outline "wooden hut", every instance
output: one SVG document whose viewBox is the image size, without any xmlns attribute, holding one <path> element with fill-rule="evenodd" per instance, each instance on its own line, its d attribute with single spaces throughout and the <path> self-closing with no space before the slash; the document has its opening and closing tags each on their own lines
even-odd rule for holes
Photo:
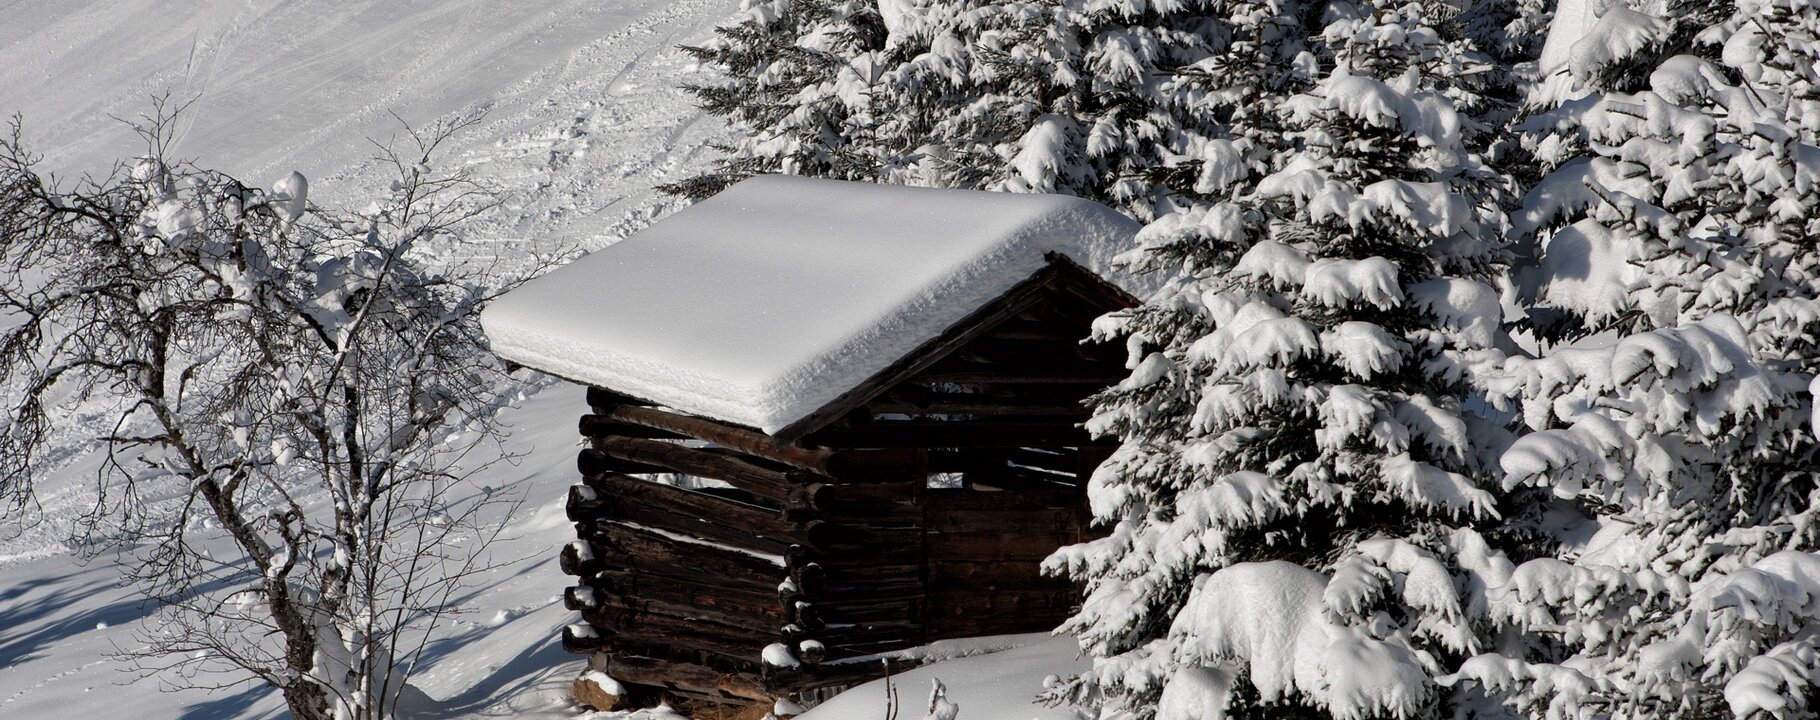
<svg viewBox="0 0 1820 720">
<path fill-rule="evenodd" d="M 570 489 L 567 508 L 579 538 L 561 550 L 561 568 L 578 579 L 565 598 L 582 620 L 565 630 L 562 643 L 620 681 L 716 702 L 759 701 L 873 678 L 882 668 L 871 656 L 947 638 L 1050 630 L 1079 607 L 1079 588 L 1040 573 L 1039 562 L 1056 548 L 1086 538 L 1085 480 L 1112 449 L 1085 433 L 1083 399 L 1125 377 L 1123 346 L 1082 343 L 1096 317 L 1134 303 L 1132 296 L 1093 271 L 1128 244 L 1135 225 L 1100 204 L 1062 197 L 904 188 L 786 177 L 751 179 L 503 297 L 482 317 L 497 352 L 511 361 L 585 384 L 592 413 L 581 418 L 580 482 Z"/>
</svg>

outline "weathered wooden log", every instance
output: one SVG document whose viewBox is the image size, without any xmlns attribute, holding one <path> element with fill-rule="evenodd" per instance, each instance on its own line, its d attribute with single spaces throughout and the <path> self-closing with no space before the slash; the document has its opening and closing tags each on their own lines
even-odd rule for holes
<svg viewBox="0 0 1820 720">
<path fill-rule="evenodd" d="M 847 450 L 840 453 L 840 469 L 834 478 L 844 483 L 896 483 L 922 480 L 926 474 L 928 450 L 918 447 L 867 450 Z"/>
<path fill-rule="evenodd" d="M 591 576 L 603 567 L 603 563 L 593 545 L 584 540 L 577 540 L 566 544 L 559 552 L 559 567 L 564 574 L 584 578 Z"/>
<path fill-rule="evenodd" d="M 1074 482 L 1072 478 L 1062 478 L 1050 473 L 1018 468 L 1008 468 L 1001 471 L 986 473 L 975 473 L 967 477 L 967 488 L 987 492 L 999 492 L 1041 494 L 1060 492 L 1072 493 L 1082 498 L 1082 486 Z"/>
<path fill-rule="evenodd" d="M 1122 369 L 1126 349 L 1120 344 L 1102 343 L 1082 343 L 1079 338 L 1065 339 L 1050 337 L 1010 337 L 1000 333 L 992 333 L 978 339 L 969 346 L 969 350 L 985 355 L 1028 366 L 1032 363 L 1045 364 L 1108 365 L 1115 370 Z"/>
<path fill-rule="evenodd" d="M 600 623 L 607 627 L 635 627 L 649 616 L 701 622 L 703 627 L 717 631 L 731 628 L 745 631 L 747 637 L 770 641 L 789 620 L 783 609 L 765 597 L 751 597 L 738 593 L 702 593 L 688 588 L 672 587 L 659 590 L 652 587 L 642 587 L 643 592 L 627 595 L 612 591 L 599 592 L 596 606 L 578 611 L 591 621 L 600 618 L 614 619 L 616 623 Z"/>
<path fill-rule="evenodd" d="M 1058 327 L 1049 316 L 1040 318 L 1011 320 L 987 333 L 983 338 L 998 340 L 1037 340 L 1057 342 L 1081 342 L 1085 337 L 1077 337 L 1082 332 L 1071 328 Z M 1086 343 L 1092 345 L 1103 343 Z"/>
<path fill-rule="evenodd" d="M 931 509 L 927 515 L 927 526 L 931 532 L 973 532 L 985 531 L 1000 534 L 1057 533 L 1077 532 L 1082 525 L 1080 513 L 1071 508 L 1022 509 L 1009 510 L 969 509 Z"/>
<path fill-rule="evenodd" d="M 847 570 L 856 569 L 866 572 L 878 571 L 879 577 L 887 576 L 894 568 L 920 565 L 924 550 L 921 542 L 907 540 L 895 545 L 883 545 L 865 544 L 853 545 L 834 543 L 818 545 L 818 562 L 831 569 Z"/>
<path fill-rule="evenodd" d="M 806 665 L 793 669 L 772 669 L 766 677 L 767 687 L 778 693 L 794 693 L 830 687 L 853 685 L 883 676 L 881 664 L 873 661 L 848 663 L 837 663 L 824 662 L 818 665 Z"/>
<path fill-rule="evenodd" d="M 797 493 L 797 489 L 803 484 L 791 478 L 787 473 L 762 467 L 749 461 L 726 455 L 721 455 L 666 442 L 622 437 L 607 437 L 596 440 L 596 447 L 609 456 L 623 460 L 666 468 L 671 471 L 719 480 L 780 503 L 789 502 Z M 584 475 L 592 474 L 584 467 Z"/>
<path fill-rule="evenodd" d="M 1005 458 L 1014 467 L 1036 468 L 1054 474 L 1057 478 L 1076 484 L 1081 484 L 1091 474 L 1082 472 L 1079 452 L 1072 449 L 1049 450 L 1049 449 L 1020 448 L 1007 451 Z"/>
<path fill-rule="evenodd" d="M 823 582 L 881 581 L 900 578 L 913 578 L 920 577 L 923 555 L 919 548 L 911 548 L 917 552 L 899 553 L 894 558 L 881 555 L 870 556 L 863 554 L 841 555 L 822 553 L 816 555 L 815 562 L 824 574 Z M 797 578 L 800 585 L 802 578 Z"/>
<path fill-rule="evenodd" d="M 706 441 L 728 448 L 777 462 L 823 474 L 834 474 L 839 464 L 838 454 L 829 448 L 817 447 L 812 448 L 780 443 L 765 433 L 704 418 L 678 414 L 650 407 L 622 405 L 597 409 L 597 415 L 585 417 L 582 422 L 583 434 L 593 436 L 589 431 L 590 423 L 608 423 L 629 424 L 662 430 Z"/>
<path fill-rule="evenodd" d="M 789 578 L 802 592 L 812 596 L 825 588 L 827 574 L 825 568 L 815 561 L 813 553 L 802 547 L 792 547 L 786 553 Z"/>
<path fill-rule="evenodd" d="M 726 696 L 767 703 L 772 700 L 772 695 L 759 675 L 751 672 L 730 672 L 702 665 L 616 653 L 607 659 L 606 672 L 617 680 L 631 684 L 678 689 L 712 689 Z"/>
<path fill-rule="evenodd" d="M 962 557 L 980 561 L 1039 561 L 1051 554 L 1059 547 L 1084 541 L 1086 536 L 1080 533 L 1032 533 L 1017 535 L 1000 535 L 985 533 L 930 533 L 923 538 L 930 557 Z"/>
<path fill-rule="evenodd" d="M 953 511 L 988 511 L 1011 512 L 1062 509 L 1081 512 L 1084 518 L 1084 496 L 1081 489 L 1072 487 L 1054 487 L 1039 491 L 1021 492 L 1004 492 L 969 489 L 930 489 L 921 497 L 925 514 L 934 513 L 938 518 L 941 513 Z"/>
<path fill-rule="evenodd" d="M 659 575 L 631 570 L 608 569 L 596 574 L 588 581 L 596 590 L 597 604 L 610 596 L 635 600 L 649 599 L 680 605 L 698 604 L 702 607 L 765 618 L 772 628 L 786 620 L 784 613 L 776 603 L 774 589 L 741 581 L 736 582 L 721 576 L 701 575 L 693 576 Z"/>
<path fill-rule="evenodd" d="M 585 487 L 594 494 L 590 499 L 571 490 L 569 509 L 571 519 L 579 523 L 600 519 L 620 520 L 687 534 L 730 545 L 770 553 L 780 552 L 791 543 L 812 542 L 797 522 L 786 520 L 780 510 L 750 505 L 695 491 L 612 473 L 588 476 Z"/>
<path fill-rule="evenodd" d="M 740 550 L 773 555 L 779 553 L 797 538 L 776 539 L 759 535 L 735 525 L 726 525 L 686 512 L 678 512 L 664 506 L 645 504 L 634 501 L 602 501 L 596 510 L 597 518 L 590 523 L 630 523 Z"/>
<path fill-rule="evenodd" d="M 902 622 L 907 619 L 922 620 L 924 601 L 919 599 L 863 604 L 851 603 L 817 606 L 824 622 L 826 627 Z M 825 628 L 816 632 L 817 637 L 825 636 L 827 632 Z"/>
<path fill-rule="evenodd" d="M 585 625 L 568 625 L 561 632 L 561 645 L 566 652 L 581 654 L 601 651 L 607 644 L 596 629 Z"/>
<path fill-rule="evenodd" d="M 818 665 L 826 659 L 828 650 L 825 644 L 817 640 L 810 639 L 796 643 L 796 654 L 800 661 L 812 666 Z"/>
<path fill-rule="evenodd" d="M 1008 447 L 996 448 L 987 447 L 956 450 L 939 450 L 929 453 L 929 472 L 973 472 L 1003 470 L 1020 467 L 1035 468 L 1054 473 L 1058 478 L 1076 479 L 1079 475 L 1079 454 L 1075 449 L 1066 447 L 1048 448 Z"/>
<path fill-rule="evenodd" d="M 582 437 L 590 439 L 611 436 L 669 440 L 686 439 L 687 435 L 657 428 L 619 421 L 596 414 L 582 415 L 578 422 L 578 432 Z"/>
<path fill-rule="evenodd" d="M 579 611 L 599 606 L 600 601 L 595 588 L 589 585 L 585 584 L 567 587 L 564 592 L 564 606 L 571 611 Z"/>
<path fill-rule="evenodd" d="M 816 519 L 805 524 L 804 533 L 812 547 L 832 553 L 839 553 L 846 549 L 856 549 L 877 558 L 891 557 L 894 549 L 910 552 L 915 550 L 915 544 L 919 542 L 923 531 L 919 527 L 887 526 L 870 524 L 856 519 L 837 521 Z"/>
<path fill-rule="evenodd" d="M 591 520 L 595 517 L 590 511 L 590 506 L 598 502 L 598 493 L 586 485 L 578 484 L 569 486 L 565 500 L 565 515 L 572 522 L 583 522 Z"/>
<path fill-rule="evenodd" d="M 974 561 L 969 559 L 930 558 L 926 591 L 975 588 L 1016 587 L 1059 590 L 1073 588 L 1072 582 L 1066 578 L 1047 576 L 1042 573 L 1040 563 L 1028 561 Z"/>
<path fill-rule="evenodd" d="M 651 529 L 615 523 L 602 523 L 591 527 L 587 534 L 593 553 L 604 565 L 658 575 L 689 577 L 725 577 L 770 587 L 783 579 L 787 573 L 781 556 L 770 556 L 707 543 L 685 541 Z"/>
<path fill-rule="evenodd" d="M 696 571 L 693 567 L 678 568 L 663 574 L 632 568 L 609 565 L 587 578 L 587 583 L 603 592 L 633 594 L 640 588 L 678 589 L 691 588 L 698 592 L 713 591 L 748 594 L 754 597 L 769 597 L 775 594 L 775 587 L 786 577 L 780 573 L 775 577 L 717 574 Z M 652 578 L 660 578 L 664 585 L 651 585 Z"/>
<path fill-rule="evenodd" d="M 582 617 L 600 633 L 611 636 L 616 647 L 660 647 L 710 652 L 735 657 L 756 657 L 764 646 L 777 640 L 776 629 L 766 632 L 714 623 L 698 617 L 680 617 L 653 611 L 636 612 L 602 606 L 604 607 L 582 612 Z"/>
<path fill-rule="evenodd" d="M 614 472 L 626 474 L 664 474 L 675 472 L 662 466 L 632 462 L 611 456 L 597 448 L 588 448 L 580 451 L 577 458 L 577 471 L 584 477 L 605 472 Z"/>
<path fill-rule="evenodd" d="M 641 504 L 664 505 L 682 513 L 694 513 L 773 536 L 785 536 L 795 534 L 795 525 L 783 519 L 783 511 L 751 504 L 699 489 L 666 485 L 616 473 L 588 476 L 584 482 L 596 493 L 593 502 L 604 504 Z"/>
<path fill-rule="evenodd" d="M 1015 612 L 1029 610 L 1056 609 L 1068 609 L 1079 605 L 1081 598 L 1080 592 L 1072 587 L 1038 589 L 1034 588 L 1013 587 L 993 589 L 983 588 L 967 588 L 931 590 L 927 596 L 932 606 L 950 607 L 962 610 L 971 609 L 986 613 L 997 611 Z"/>
<path fill-rule="evenodd" d="M 804 486 L 799 497 L 803 506 L 818 510 L 881 517 L 900 515 L 908 517 L 921 516 L 915 501 L 927 480 L 920 478 L 912 482 L 880 483 L 814 483 Z"/>
<path fill-rule="evenodd" d="M 920 597 L 926 590 L 926 584 L 919 578 L 905 577 L 870 581 L 857 578 L 837 584 L 824 584 L 815 594 L 801 593 L 801 599 L 838 605 L 848 599 L 879 599 Z"/>
<path fill-rule="evenodd" d="M 898 621 L 838 626 L 832 626 L 824 630 L 818 638 L 839 656 L 845 649 L 860 645 L 879 643 L 890 643 L 899 644 L 899 649 L 921 645 L 925 627 L 919 622 L 909 621 Z"/>
</svg>

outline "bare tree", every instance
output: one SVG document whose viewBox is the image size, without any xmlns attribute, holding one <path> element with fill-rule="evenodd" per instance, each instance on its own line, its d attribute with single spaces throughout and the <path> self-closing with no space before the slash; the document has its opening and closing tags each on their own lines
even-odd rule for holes
<svg viewBox="0 0 1820 720">
<path fill-rule="evenodd" d="M 117 401 L 99 499 L 83 531 L 116 539 L 130 547 L 129 579 L 161 603 L 162 622 L 149 623 L 140 665 L 192 686 L 261 681 L 279 690 L 299 720 L 388 717 L 394 712 L 433 629 L 444 619 L 463 580 L 488 567 L 504 494 L 480 490 L 469 480 L 504 455 L 491 416 L 511 387 L 476 323 L 479 307 L 507 284 L 484 268 L 434 267 L 420 247 L 447 241 L 494 200 L 467 177 L 432 169 L 431 155 L 462 123 L 411 133 L 402 151 L 384 151 L 379 159 L 396 177 L 371 208 L 333 213 L 308 203 L 306 181 L 295 173 L 268 191 L 164 156 L 174 114 L 163 103 L 140 127 L 150 151 L 134 165 L 66 188 L 37 171 L 39 159 L 23 147 L 18 119 L 0 148 L 0 380 L 12 410 L 0 432 L 0 493 L 17 507 L 30 501 L 35 465 L 48 443 L 56 407 L 69 398 Z"/>
</svg>

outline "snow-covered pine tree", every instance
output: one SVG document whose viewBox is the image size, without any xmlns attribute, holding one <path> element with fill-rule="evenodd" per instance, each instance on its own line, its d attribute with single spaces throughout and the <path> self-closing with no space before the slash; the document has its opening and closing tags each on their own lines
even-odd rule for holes
<svg viewBox="0 0 1820 720">
<path fill-rule="evenodd" d="M 1220 15 L 1263 5 L 1192 0 L 1163 3 L 1130 0 L 987 2 L 980 0 L 886 0 L 880 3 L 781 2 L 754 6 L 743 23 L 723 29 L 718 40 L 693 51 L 706 63 L 721 69 L 724 80 L 697 90 L 707 111 L 731 117 L 752 130 L 715 172 L 674 188 L 693 195 L 710 194 L 736 178 L 765 171 L 931 186 L 1067 193 L 1106 201 L 1146 220 L 1156 214 L 1160 183 L 1219 124 L 1218 105 L 1204 106 L 1204 65 L 1252 38 L 1230 34 Z"/>
<path fill-rule="evenodd" d="M 1464 32 L 1454 5 L 1388 1 L 1234 6 L 1232 36 L 1264 39 L 1227 67 L 1257 73 L 1239 85 L 1253 94 L 1230 100 L 1229 135 L 1204 144 L 1196 202 L 1147 226 L 1133 260 L 1183 277 L 1133 311 L 1104 319 L 1095 332 L 1129 343 L 1133 375 L 1099 397 L 1091 429 L 1120 437 L 1123 446 L 1094 476 L 1089 491 L 1095 515 L 1112 526 L 1106 538 L 1062 550 L 1048 562 L 1089 585 L 1083 610 L 1067 627 L 1094 657 L 1093 670 L 1054 689 L 1057 699 L 1092 700 L 1135 718 L 1446 716 L 1461 700 L 1434 680 L 1461 659 L 1489 648 L 1486 588 L 1503 584 L 1512 566 L 1475 528 L 1501 517 L 1499 496 L 1480 480 L 1494 470 L 1504 435 L 1466 407 L 1482 372 L 1501 363 L 1498 293 L 1491 286 L 1503 266 L 1501 203 L 1510 185 L 1475 154 L 1491 128 L 1460 112 L 1480 97 L 1485 76 L 1501 72 Z"/>
<path fill-rule="evenodd" d="M 717 170 L 670 186 L 671 191 L 695 197 L 706 197 L 747 176 L 764 173 L 780 173 L 870 181 L 878 177 L 871 129 L 876 123 L 869 86 L 877 81 L 877 55 L 885 43 L 885 29 L 873 0 L 747 0 L 739 17 L 717 29 L 717 36 L 703 45 L 683 48 L 699 62 L 720 71 L 718 81 L 687 87 L 706 111 L 751 129 L 744 141 L 729 151 Z"/>
<path fill-rule="evenodd" d="M 1529 194 L 1515 224 L 1520 241 L 1534 236 L 1542 259 L 1525 282 L 1545 339 L 1604 331 L 1609 340 L 1550 350 L 1541 359 L 1512 362 L 1509 394 L 1522 399 L 1528 434 L 1503 459 L 1508 483 L 1545 487 L 1561 499 L 1551 516 L 1560 552 L 1519 565 L 1509 586 L 1492 592 L 1493 619 L 1527 641 L 1468 661 L 1455 680 L 1482 687 L 1518 710 L 1568 717 L 1716 717 L 1807 712 L 1820 677 L 1816 567 L 1814 450 L 1802 389 L 1816 368 L 1816 256 L 1810 239 L 1820 230 L 1820 151 L 1814 147 L 1813 5 L 1696 0 L 1636 9 L 1612 2 L 1576 43 L 1569 28 L 1555 28 L 1537 112 L 1525 125 L 1527 143 L 1552 170 Z M 1582 15 L 1576 3 L 1566 3 L 1560 13 Z"/>
</svg>

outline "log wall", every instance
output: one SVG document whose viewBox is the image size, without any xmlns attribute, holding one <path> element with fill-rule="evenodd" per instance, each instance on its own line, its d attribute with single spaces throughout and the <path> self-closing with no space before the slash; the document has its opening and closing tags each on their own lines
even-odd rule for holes
<svg viewBox="0 0 1820 720">
<path fill-rule="evenodd" d="M 866 656 L 947 638 L 1053 629 L 1079 607 L 1079 587 L 1040 574 L 1039 562 L 1058 547 L 1088 539 L 1084 479 L 1113 449 L 1082 431 L 1085 398 L 1122 378 L 1123 350 L 1078 343 L 1092 319 L 1117 306 L 1108 295 L 1062 269 L 1036 278 L 833 406 L 810 430 L 773 435 L 658 408 L 596 388 L 578 428 L 589 446 L 577 456 L 582 482 L 570 489 L 567 508 L 579 539 L 561 551 L 562 569 L 578 579 L 564 597 L 583 621 L 564 633 L 565 648 L 593 654 L 595 665 L 625 682 L 654 687 L 691 699 L 740 702 L 863 681 L 879 671 Z M 658 481 L 681 475 L 716 486 L 688 488 Z"/>
</svg>

